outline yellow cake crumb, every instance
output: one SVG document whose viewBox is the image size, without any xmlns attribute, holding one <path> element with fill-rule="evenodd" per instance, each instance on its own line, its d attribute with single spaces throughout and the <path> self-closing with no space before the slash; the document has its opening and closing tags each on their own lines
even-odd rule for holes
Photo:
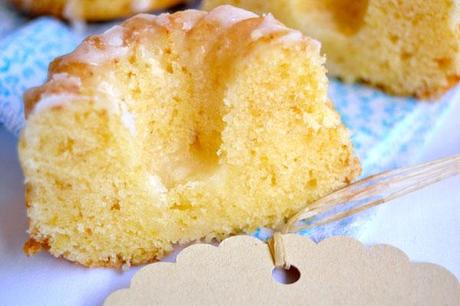
<svg viewBox="0 0 460 306">
<path fill-rule="evenodd" d="M 210 9 L 222 4 L 231 4 L 262 13 L 272 13 L 288 26 L 299 29 L 307 35 L 317 39 L 323 44 L 323 50 L 327 57 L 327 67 L 330 74 L 339 77 L 348 82 L 362 81 L 396 95 L 411 96 L 422 98 L 435 98 L 457 84 L 460 79 L 460 0 L 401 0 L 397 1 L 383 0 L 213 0 L 206 0 L 202 3 L 205 9 Z"/>
<path fill-rule="evenodd" d="M 52 15 L 70 20 L 103 21 L 125 17 L 138 13 L 168 8 L 186 1 L 187 0 L 8 0 L 16 7 L 26 13 L 34 16 L 41 15 Z"/>
<path fill-rule="evenodd" d="M 275 227 L 307 204 L 349 183 L 360 173 L 359 162 L 353 153 L 349 133 L 342 123 L 327 95 L 328 84 L 318 43 L 287 28 L 269 16 L 263 17 L 229 6 L 221 6 L 208 13 L 191 10 L 168 15 L 138 15 L 100 35 L 90 37 L 74 52 L 51 63 L 49 78 L 44 85 L 28 91 L 26 98 L 27 123 L 20 136 L 19 155 L 24 172 L 31 240 L 42 244 L 52 254 L 89 266 L 121 266 L 142 264 L 160 258 L 170 251 L 173 245 L 202 238 L 221 239 L 237 233 L 250 232 L 261 226 Z"/>
</svg>

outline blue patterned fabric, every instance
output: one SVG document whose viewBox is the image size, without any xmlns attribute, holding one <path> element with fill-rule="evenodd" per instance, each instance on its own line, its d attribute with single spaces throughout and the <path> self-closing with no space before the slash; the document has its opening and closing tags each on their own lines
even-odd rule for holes
<svg viewBox="0 0 460 306">
<path fill-rule="evenodd" d="M 19 132 L 24 122 L 24 112 L 22 100 L 22 95 L 26 89 L 43 83 L 46 78 L 48 65 L 52 59 L 58 56 L 71 51 L 77 45 L 78 41 L 77 36 L 72 33 L 65 25 L 54 19 L 48 18 L 40 18 L 12 33 L 0 40 L 0 122 L 9 130 L 17 135 Z"/>
<path fill-rule="evenodd" d="M 401 167 L 417 161 L 417 156 L 429 135 L 438 125 L 453 106 L 460 93 L 460 91 L 455 89 L 449 92 L 438 101 L 418 101 L 413 98 L 390 96 L 378 90 L 357 84 L 351 85 L 342 83 L 336 80 L 331 80 L 330 95 L 342 117 L 343 122 L 351 130 L 354 147 L 362 163 L 364 177 L 373 174 L 389 169 Z"/>
<path fill-rule="evenodd" d="M 417 152 L 421 151 L 421 147 L 455 102 L 455 97 L 459 90 L 454 90 L 447 94 L 438 103 L 421 103 L 415 99 L 389 96 L 378 90 L 359 85 L 349 85 L 331 79 L 330 95 L 342 117 L 344 122 L 352 132 L 352 140 L 363 167 L 364 176 L 386 169 L 393 168 L 416 162 Z M 0 31 L 0 123 L 17 136 L 24 122 L 22 95 L 27 88 L 41 84 L 46 79 L 48 63 L 54 58 L 74 49 L 80 40 L 66 25 L 52 18 L 41 18 L 30 22 L 15 31 L 11 27 L 3 27 L 4 31 Z M 320 240 L 331 235 L 358 235 L 363 228 L 363 223 L 370 218 L 368 214 L 343 220 L 329 226 L 318 228 L 301 234 L 309 235 L 316 240 Z M 267 238 L 271 231 L 260 229 L 253 234 L 262 239 Z M 0 19 L 3 13 L 0 5 Z M 0 26 L 5 20 L 0 20 Z"/>
</svg>

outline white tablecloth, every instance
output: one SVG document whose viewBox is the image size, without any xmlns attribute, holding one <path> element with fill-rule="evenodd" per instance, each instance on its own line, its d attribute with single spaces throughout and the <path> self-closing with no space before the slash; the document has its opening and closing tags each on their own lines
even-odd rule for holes
<svg viewBox="0 0 460 306">
<path fill-rule="evenodd" d="M 134 268 L 125 273 L 108 269 L 87 269 L 50 256 L 44 252 L 28 259 L 22 252 L 22 245 L 26 238 L 27 220 L 23 201 L 22 176 L 16 154 L 16 138 L 0 126 L 0 306 L 7 305 L 99 305 L 109 293 L 119 288 L 127 287 L 132 276 L 139 268 Z M 419 192 L 388 204 L 378 209 L 372 221 L 361 235 L 362 241 L 369 244 L 386 243 L 399 247 L 409 255 L 413 260 L 437 263 L 447 268 L 460 279 L 460 176 L 438 184 Z M 460 152 L 460 103 L 456 103 L 455 109 L 450 110 L 449 116 L 435 132 L 427 146 L 423 148 L 422 160 L 429 160 Z M 372 145 L 379 154 L 373 154 L 376 158 L 366 158 L 366 169 L 376 166 L 369 161 L 380 161 L 381 151 L 378 146 Z M 399 127 L 406 130 L 421 119 L 417 117 L 413 120 L 405 120 L 409 126 Z M 403 155 L 398 155 L 402 164 L 411 159 Z M 0 28 L 0 34 L 14 28 Z M 358 123 L 353 117 L 348 123 L 352 125 Z M 402 110 L 401 113 L 412 114 L 411 110 Z M 8 14 L 0 15 L 0 19 L 8 18 Z M 26 21 L 19 20 L 15 27 Z M 360 151 L 369 152 L 367 147 Z M 389 103 L 390 106 L 402 106 Z M 368 106 L 376 106 L 370 102 Z M 336 95 L 341 97 L 341 91 Z M 355 130 L 361 130 L 358 125 Z"/>
<path fill-rule="evenodd" d="M 27 222 L 23 203 L 22 176 L 16 155 L 16 138 L 1 128 L 0 133 L 0 305 L 99 305 L 109 293 L 119 288 L 127 287 L 136 267 L 125 273 L 108 269 L 89 269 L 77 266 L 60 259 L 56 259 L 44 252 L 28 259 L 22 252 L 22 244 L 26 238 Z M 380 207 L 362 239 L 367 244 L 387 243 L 398 247 L 407 253 L 412 260 L 436 263 L 448 269 L 460 279 L 460 177 L 456 177 Z M 460 103 L 445 122 L 436 132 L 423 153 L 423 160 L 429 160 L 460 152 L 460 122 L 457 117 L 460 112 Z"/>
</svg>

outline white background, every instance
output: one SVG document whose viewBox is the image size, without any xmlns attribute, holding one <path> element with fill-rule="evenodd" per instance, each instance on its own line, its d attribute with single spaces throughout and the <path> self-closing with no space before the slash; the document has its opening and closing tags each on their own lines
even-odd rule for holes
<svg viewBox="0 0 460 306">
<path fill-rule="evenodd" d="M 125 273 L 108 269 L 88 269 L 67 262 L 61 259 L 56 259 L 44 252 L 28 259 L 22 252 L 22 245 L 26 238 L 27 221 L 23 200 L 23 179 L 17 158 L 15 138 L 0 127 L 0 305 L 99 305 L 109 293 L 119 288 L 127 287 L 136 267 Z M 368 245 L 386 243 L 397 247 L 406 252 L 412 260 L 436 263 L 443 266 L 460 278 L 460 176 L 435 185 L 413 194 L 384 205 L 378 209 L 372 221 L 362 233 L 361 240 Z M 422 160 L 426 161 L 454 154 L 460 153 L 460 100 L 455 108 L 422 150 Z"/>
</svg>

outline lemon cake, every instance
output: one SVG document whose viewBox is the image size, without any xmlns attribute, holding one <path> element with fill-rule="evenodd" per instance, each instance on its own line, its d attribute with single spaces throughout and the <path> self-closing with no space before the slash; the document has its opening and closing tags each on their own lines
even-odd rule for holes
<svg viewBox="0 0 460 306">
<path fill-rule="evenodd" d="M 16 7 L 28 14 L 33 15 L 53 15 L 62 18 L 73 20 L 101 21 L 130 16 L 136 13 L 146 12 L 157 9 L 164 9 L 183 2 L 186 0 L 95 0 L 10 0 Z"/>
<path fill-rule="evenodd" d="M 323 50 L 327 57 L 327 68 L 331 75 L 340 77 L 349 82 L 362 81 L 396 95 L 413 96 L 421 98 L 435 98 L 459 82 L 460 70 L 460 0 L 403 0 L 397 1 L 383 0 L 210 0 L 205 0 L 203 5 L 206 10 L 224 3 L 232 4 L 261 13 L 270 12 L 287 25 L 299 29 L 306 34 L 322 42 Z"/>
<path fill-rule="evenodd" d="M 359 163 L 353 152 L 349 134 L 327 96 L 328 83 L 319 43 L 287 28 L 270 16 L 260 17 L 250 12 L 229 6 L 221 6 L 208 13 L 192 10 L 167 15 L 138 15 L 100 35 L 88 37 L 73 53 L 57 59 L 50 65 L 49 78 L 45 85 L 29 90 L 25 96 L 27 120 L 19 141 L 19 154 L 24 173 L 30 238 L 24 248 L 29 255 L 46 248 L 51 254 L 88 266 L 106 266 L 115 267 L 145 263 L 162 257 L 176 244 L 201 239 L 222 239 L 236 233 L 250 232 L 261 226 L 275 227 L 307 204 L 349 183 L 360 173 Z"/>
</svg>

